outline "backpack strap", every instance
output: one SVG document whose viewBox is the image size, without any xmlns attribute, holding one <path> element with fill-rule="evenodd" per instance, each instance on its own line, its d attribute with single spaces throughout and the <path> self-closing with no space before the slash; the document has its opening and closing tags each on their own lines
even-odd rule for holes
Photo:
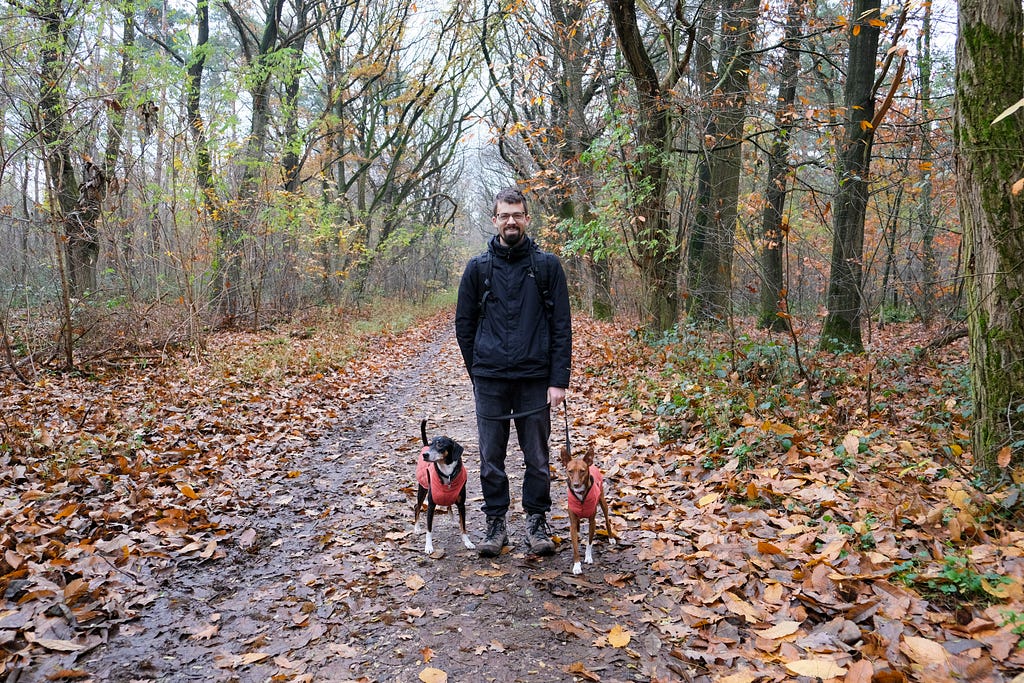
<svg viewBox="0 0 1024 683">
<path fill-rule="evenodd" d="M 551 256 L 535 245 L 530 254 L 531 265 L 530 268 L 546 311 L 550 313 L 554 306 L 550 291 L 550 278 Z M 538 254 L 541 258 L 543 267 L 537 268 L 537 258 Z"/>
<path fill-rule="evenodd" d="M 493 273 L 493 264 L 490 251 L 489 250 L 476 257 L 476 266 L 475 271 L 477 278 L 477 290 L 481 292 L 479 303 L 479 317 L 482 318 L 485 316 L 487 302 L 491 292 L 491 277 Z M 481 273 L 481 267 L 486 268 L 486 274 Z M 483 281 L 479 280 L 483 274 Z"/>
<path fill-rule="evenodd" d="M 554 306 L 550 291 L 550 281 L 551 255 L 534 246 L 529 255 L 530 261 L 529 274 L 534 280 L 546 311 L 550 313 Z M 479 301 L 480 318 L 485 316 L 487 302 L 491 292 L 491 279 L 493 272 L 492 255 L 489 250 L 476 257 L 477 290 L 482 292 Z M 537 267 L 539 258 L 542 267 Z M 482 275 L 482 283 L 480 279 Z"/>
</svg>

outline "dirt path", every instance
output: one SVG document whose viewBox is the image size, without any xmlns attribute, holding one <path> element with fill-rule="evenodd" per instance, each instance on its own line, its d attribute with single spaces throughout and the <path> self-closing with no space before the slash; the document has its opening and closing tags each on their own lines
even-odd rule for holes
<svg viewBox="0 0 1024 683">
<path fill-rule="evenodd" d="M 335 435 L 293 459 L 292 467 L 265 471 L 265 477 L 236 482 L 236 491 L 256 512 L 224 523 L 236 529 L 225 558 L 174 566 L 152 580 L 152 602 L 103 645 L 77 661 L 55 658 L 29 672 L 42 681 L 59 667 L 85 669 L 99 681 L 303 681 L 416 682 L 428 667 L 444 671 L 451 682 L 661 681 L 685 677 L 654 629 L 658 614 L 644 614 L 650 578 L 646 564 L 637 560 L 627 528 L 621 546 L 596 545 L 594 562 L 580 577 L 572 574 L 560 473 L 553 486 L 556 504 L 550 519 L 555 534 L 566 538 L 553 558 L 537 559 L 524 553 L 522 512 L 515 499 L 510 516 L 513 552 L 487 561 L 461 546 L 455 515 L 440 515 L 435 521 L 435 557 L 423 555 L 423 536 L 412 532 L 414 464 L 419 451 L 419 420 L 430 419 L 429 433 L 445 432 L 466 446 L 469 472 L 469 529 L 474 540 L 483 536 L 471 392 L 450 328 L 444 326 L 421 353 L 348 410 Z M 513 449 L 509 458 L 514 498 L 521 486 L 521 455 Z M 607 637 L 617 626 L 629 630 L 632 639 L 626 648 L 610 645 Z"/>
</svg>

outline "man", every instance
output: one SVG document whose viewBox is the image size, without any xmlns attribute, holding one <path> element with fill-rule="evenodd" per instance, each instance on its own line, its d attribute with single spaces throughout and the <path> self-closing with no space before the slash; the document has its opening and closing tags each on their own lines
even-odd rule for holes
<svg viewBox="0 0 1024 683">
<path fill-rule="evenodd" d="M 486 537 L 478 547 L 480 557 L 496 557 L 508 542 L 506 514 L 510 505 L 509 483 L 505 463 L 512 420 L 525 461 L 522 501 L 527 523 L 526 536 L 531 554 L 552 555 L 555 547 L 548 533 L 546 515 L 551 508 L 549 458 L 550 412 L 564 400 L 570 377 L 571 353 L 571 315 L 566 278 L 558 257 L 541 251 L 526 233 L 529 217 L 526 199 L 518 189 L 508 188 L 497 193 L 491 218 L 497 234 L 490 239 L 487 252 L 470 260 L 460 282 L 456 312 L 456 336 L 474 388 L 480 455 L 480 477 L 487 523 Z"/>
</svg>

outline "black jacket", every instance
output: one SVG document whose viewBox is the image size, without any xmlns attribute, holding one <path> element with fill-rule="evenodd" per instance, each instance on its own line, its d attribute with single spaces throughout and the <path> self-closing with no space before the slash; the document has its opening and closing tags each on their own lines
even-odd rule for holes
<svg viewBox="0 0 1024 683">
<path fill-rule="evenodd" d="M 487 245 L 491 263 L 479 256 L 470 260 L 460 282 L 456 311 L 456 336 L 470 376 L 506 379 L 530 379 L 547 378 L 549 386 L 568 388 L 570 376 L 572 335 L 570 306 L 565 273 L 557 257 L 539 250 L 528 236 L 511 248 L 503 246 L 496 235 Z M 544 271 L 542 280 L 548 291 L 550 305 L 546 307 L 531 264 Z"/>
</svg>

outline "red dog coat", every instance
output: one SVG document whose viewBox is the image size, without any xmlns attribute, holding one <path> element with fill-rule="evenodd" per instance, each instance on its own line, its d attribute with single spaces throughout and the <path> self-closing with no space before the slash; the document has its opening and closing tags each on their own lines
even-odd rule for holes
<svg viewBox="0 0 1024 683">
<path fill-rule="evenodd" d="M 445 485 L 435 471 L 432 477 L 433 463 L 422 459 L 418 460 L 416 476 L 419 485 L 430 491 L 430 495 L 435 504 L 442 507 L 449 506 L 456 504 L 460 492 L 467 482 L 467 473 L 465 467 L 460 467 L 453 481 L 449 484 Z"/>
<path fill-rule="evenodd" d="M 598 504 L 603 487 L 603 475 L 597 466 L 591 464 L 589 471 L 592 481 L 584 499 L 580 500 L 576 494 L 570 489 L 568 497 L 568 509 L 579 518 L 584 519 L 588 519 L 595 516 Z"/>
</svg>

